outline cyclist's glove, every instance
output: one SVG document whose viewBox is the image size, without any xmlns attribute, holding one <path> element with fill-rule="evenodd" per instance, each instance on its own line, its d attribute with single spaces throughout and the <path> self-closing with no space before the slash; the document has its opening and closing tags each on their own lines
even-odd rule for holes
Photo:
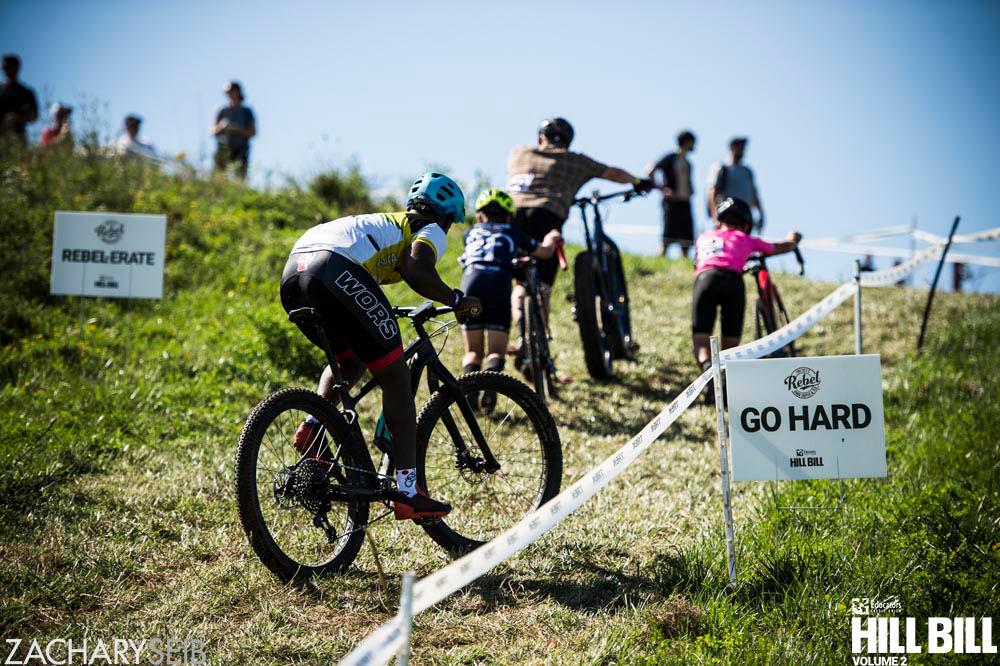
<svg viewBox="0 0 1000 666">
<path fill-rule="evenodd" d="M 653 180 L 649 178 L 638 178 L 633 182 L 634 190 L 639 194 L 644 194 L 655 188 L 655 184 Z"/>
</svg>

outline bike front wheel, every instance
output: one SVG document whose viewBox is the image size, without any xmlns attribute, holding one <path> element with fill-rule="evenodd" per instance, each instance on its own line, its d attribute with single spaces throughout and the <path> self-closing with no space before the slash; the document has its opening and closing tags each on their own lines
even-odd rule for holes
<svg viewBox="0 0 1000 666">
<path fill-rule="evenodd" d="M 528 386 L 505 374 L 483 371 L 462 375 L 458 380 L 463 395 L 491 392 L 496 395 L 495 407 L 476 413 L 476 419 L 490 449 L 501 466 L 496 472 L 484 472 L 481 452 L 458 405 L 459 395 L 441 389 L 434 393 L 422 409 L 417 419 L 417 462 L 420 483 L 434 499 L 448 502 L 454 507 L 447 517 L 422 526 L 433 540 L 455 556 L 465 553 L 492 539 L 514 525 L 525 515 L 558 494 L 561 485 L 562 465 L 561 445 L 556 425 L 541 399 Z"/>
</svg>

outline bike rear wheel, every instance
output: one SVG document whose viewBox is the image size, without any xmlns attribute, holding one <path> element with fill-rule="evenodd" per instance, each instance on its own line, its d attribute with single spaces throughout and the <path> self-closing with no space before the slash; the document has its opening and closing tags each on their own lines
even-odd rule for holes
<svg viewBox="0 0 1000 666">
<path fill-rule="evenodd" d="M 761 338 L 774 332 L 784 325 L 788 323 L 788 316 L 782 305 L 779 310 L 785 320 L 781 321 L 775 307 L 773 296 L 770 301 L 758 300 L 755 311 L 755 320 L 756 338 Z M 780 348 L 765 358 L 783 358 L 795 355 L 794 344 L 789 342 L 789 345 Z"/>
<path fill-rule="evenodd" d="M 548 347 L 545 328 L 543 324 L 540 305 L 535 298 L 528 296 L 524 301 L 525 344 L 529 357 L 529 361 L 527 365 L 529 377 L 537 394 L 543 401 L 547 401 L 551 395 L 551 379 L 549 375 L 549 368 Z"/>
<path fill-rule="evenodd" d="M 613 357 L 617 359 L 633 359 L 632 335 L 627 284 L 620 253 L 615 245 L 606 241 L 606 250 L 609 270 L 608 281 L 608 292 L 614 306 L 614 313 L 610 313 L 607 308 L 602 312 L 609 312 L 603 319 L 605 331 Z"/>
<path fill-rule="evenodd" d="M 607 327 L 603 320 L 606 311 L 598 282 L 600 276 L 595 264 L 595 259 L 591 252 L 580 252 L 574 261 L 575 312 L 581 339 L 586 367 L 590 376 L 601 381 L 614 378 L 612 363 L 612 349 L 606 333 Z"/>
<path fill-rule="evenodd" d="M 492 539 L 513 525 L 525 515 L 558 494 L 562 476 L 562 451 L 556 424 L 538 395 L 527 386 L 508 375 L 487 371 L 465 374 L 458 379 L 463 395 L 490 390 L 497 395 L 496 405 L 487 413 L 477 413 L 477 420 L 489 447 L 502 468 L 496 472 L 474 471 L 481 462 L 480 451 L 458 406 L 456 395 L 443 390 L 435 392 L 421 410 L 417 420 L 417 460 L 419 481 L 433 498 L 453 504 L 449 516 L 422 526 L 433 540 L 454 555 L 465 553 Z M 470 455 L 463 458 L 448 429 L 449 419 L 456 427 Z"/>
<path fill-rule="evenodd" d="M 334 486 L 367 490 L 374 485 L 370 459 L 365 449 L 337 409 L 318 394 L 303 388 L 290 388 L 273 393 L 253 409 L 241 433 L 235 463 L 236 497 L 241 523 L 253 549 L 264 565 L 284 581 L 300 581 L 314 576 L 342 572 L 353 562 L 362 544 L 369 513 L 369 502 L 359 500 L 334 500 L 330 489 Z M 315 417 L 322 426 L 304 456 L 291 442 L 295 432 L 308 416 Z"/>
</svg>

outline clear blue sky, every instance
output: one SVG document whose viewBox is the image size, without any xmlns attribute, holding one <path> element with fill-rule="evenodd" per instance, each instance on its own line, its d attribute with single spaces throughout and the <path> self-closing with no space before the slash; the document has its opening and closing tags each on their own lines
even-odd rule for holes
<svg viewBox="0 0 1000 666">
<path fill-rule="evenodd" d="M 242 81 L 260 127 L 251 158 L 255 184 L 266 183 L 266 172 L 302 177 L 355 158 L 379 186 L 394 187 L 435 163 L 470 184 L 478 171 L 502 185 L 507 153 L 514 144 L 533 142 L 538 121 L 551 114 L 567 116 L 578 130 L 574 148 L 637 173 L 671 147 L 677 130 L 690 127 L 699 137 L 694 163 L 700 202 L 709 165 L 724 155 L 727 141 L 734 133 L 751 136 L 747 162 L 755 167 L 772 235 L 796 228 L 813 238 L 917 221 L 922 229 L 944 234 L 954 214 L 963 215 L 963 232 L 1000 225 L 994 196 L 1000 138 L 1000 2 L 965 0 L 958 2 L 494 2 L 55 2 L 0 2 L 0 50 L 23 56 L 22 78 L 47 101 L 104 101 L 109 131 L 129 111 L 145 116 L 144 135 L 161 149 L 208 156 L 213 148 L 208 128 L 224 99 L 221 86 L 232 77 Z M 623 244 L 639 250 L 653 246 L 659 219 L 659 203 L 653 198 L 613 209 L 611 224 L 649 225 L 648 237 L 622 237 Z M 809 272 L 829 279 L 850 274 L 850 256 L 813 252 Z M 1000 270 L 978 269 L 977 288 L 1000 291 Z M 699 202 L 697 223 L 704 224 L 704 205 Z"/>
</svg>

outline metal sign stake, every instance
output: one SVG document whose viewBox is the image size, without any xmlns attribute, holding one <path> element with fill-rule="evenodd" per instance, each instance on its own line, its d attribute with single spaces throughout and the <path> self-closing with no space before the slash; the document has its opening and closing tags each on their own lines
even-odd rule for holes
<svg viewBox="0 0 1000 666">
<path fill-rule="evenodd" d="M 732 514 L 727 437 L 724 418 L 724 401 L 722 385 L 722 374 L 719 355 L 719 340 L 717 336 L 712 336 L 710 340 L 714 381 L 715 401 L 717 412 L 717 428 L 720 451 L 720 462 L 726 546 L 726 554 L 729 578 L 732 585 L 736 585 L 736 570 L 734 536 L 734 527 Z"/>
<path fill-rule="evenodd" d="M 861 282 L 861 264 L 860 260 L 855 260 L 855 274 L 854 281 L 855 285 L 854 310 L 855 336 L 855 354 L 859 355 L 862 354 L 862 333 Z"/>
<path fill-rule="evenodd" d="M 400 609 L 399 613 L 401 618 L 402 643 L 397 658 L 397 662 L 398 666 L 408 666 L 411 648 L 411 635 L 413 615 L 412 611 L 413 589 L 415 577 L 414 571 L 403 573 L 401 591 Z"/>
</svg>

